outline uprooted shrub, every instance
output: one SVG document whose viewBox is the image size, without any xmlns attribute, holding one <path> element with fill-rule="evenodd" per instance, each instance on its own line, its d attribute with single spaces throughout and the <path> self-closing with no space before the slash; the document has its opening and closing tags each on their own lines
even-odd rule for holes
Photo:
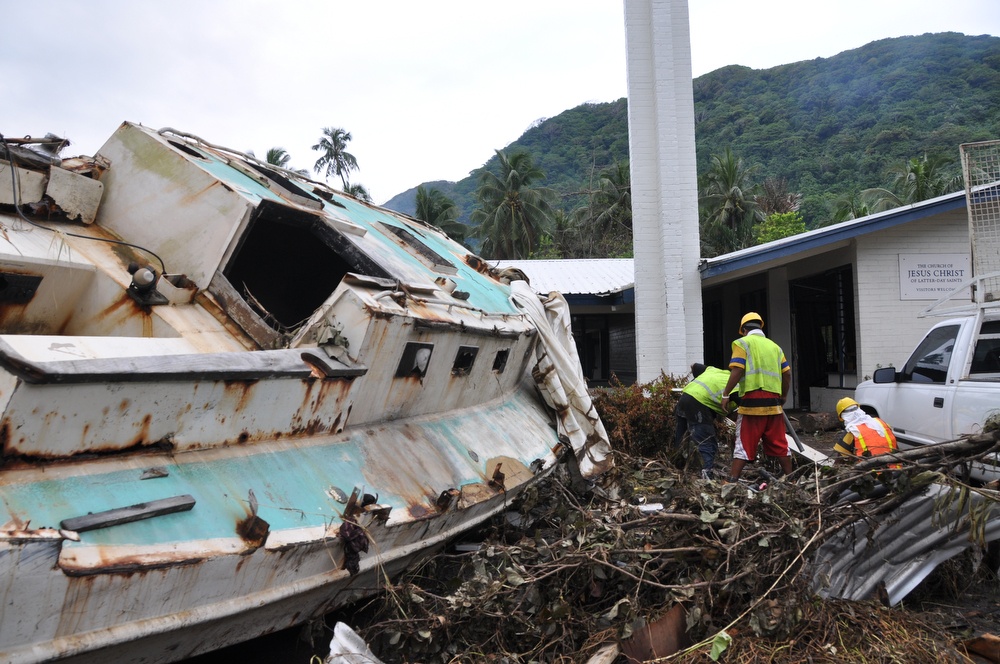
<svg viewBox="0 0 1000 664">
<path fill-rule="evenodd" d="M 594 391 L 594 404 L 605 426 L 613 449 L 635 456 L 651 456 L 664 452 L 673 440 L 675 428 L 674 410 L 678 396 L 671 390 L 684 384 L 676 378 L 662 375 L 651 383 L 626 385 L 613 378 L 610 387 Z"/>
<path fill-rule="evenodd" d="M 593 396 L 594 404 L 605 426 L 613 449 L 629 456 L 664 457 L 678 467 L 682 467 L 695 450 L 686 440 L 680 450 L 672 447 L 675 434 L 676 420 L 674 412 L 681 388 L 687 383 L 686 379 L 666 375 L 661 373 L 660 377 L 650 383 L 625 385 L 613 377 L 610 387 L 595 390 Z M 733 434 L 725 425 L 721 417 L 716 420 L 717 439 L 724 445 L 732 443 Z M 700 461 L 695 457 L 694 465 L 700 468 Z"/>
</svg>

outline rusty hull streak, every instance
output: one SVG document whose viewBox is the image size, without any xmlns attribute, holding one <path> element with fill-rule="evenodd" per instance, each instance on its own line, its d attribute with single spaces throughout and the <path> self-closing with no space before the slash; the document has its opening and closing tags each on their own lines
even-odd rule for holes
<svg viewBox="0 0 1000 664">
<path fill-rule="evenodd" d="M 225 398 L 231 398 L 235 397 L 235 404 L 232 410 L 237 413 L 244 411 L 250 402 L 250 398 L 252 395 L 252 389 L 258 381 L 256 380 L 225 380 L 223 383 L 223 392 Z"/>
<path fill-rule="evenodd" d="M 431 324 L 435 321 L 450 324 L 457 331 L 464 329 L 464 324 L 460 321 L 453 320 L 453 318 L 442 313 L 440 307 L 429 307 L 420 301 L 412 300 L 409 306 L 414 323 L 417 321 L 425 321 Z"/>
<path fill-rule="evenodd" d="M 25 324 L 21 323 L 26 317 L 25 315 L 30 303 L 6 303 L 0 306 L 0 325 L 6 334 L 46 334 L 48 326 L 40 322 Z"/>
<path fill-rule="evenodd" d="M 143 447 L 149 445 L 149 432 L 152 421 L 152 414 L 146 413 L 141 420 L 140 431 L 128 447 Z"/>
<path fill-rule="evenodd" d="M 193 592 L 201 570 L 191 565 L 174 565 L 167 567 L 93 576 L 67 576 L 57 632 L 58 654 L 85 654 L 101 644 L 81 633 L 96 601 L 111 582 L 137 588 L 134 595 L 162 594 L 159 589 L 170 585 L 183 593 Z M 347 577 L 347 572 L 339 570 L 340 564 L 328 555 L 314 555 L 327 545 L 300 546 L 294 552 L 268 552 L 268 556 L 245 556 L 229 557 L 229 564 L 218 558 L 195 562 L 202 569 L 213 562 L 228 565 L 234 583 L 251 591 L 262 591 L 256 604 L 248 611 L 269 606 L 281 597 L 274 594 L 273 589 L 281 585 L 278 579 L 283 570 L 297 570 L 311 562 L 321 561 L 322 566 L 312 565 L 308 590 L 312 594 L 322 593 L 326 599 L 320 604 L 332 608 L 337 607 L 340 593 L 350 591 L 349 584 L 332 597 L 325 588 L 335 587 Z M 176 631 L 174 638 L 183 643 L 187 655 L 196 650 L 209 650 L 242 640 L 239 636 L 228 637 L 216 635 L 216 641 L 204 648 L 186 639 L 184 631 Z M 170 610 L 171 623 L 196 626 L 199 621 L 194 612 L 187 610 Z M 274 630 L 294 624 L 294 612 L 289 609 L 282 613 L 273 613 L 267 620 Z M 147 636 L 157 631 L 154 619 L 138 629 Z M 184 604 L 184 597 L 173 594 L 163 597 L 166 604 Z M 128 603 L 136 599 L 120 596 L 120 613 L 125 616 Z M 363 561 L 368 578 L 373 579 L 374 566 Z M 309 603 L 309 612 L 319 613 L 319 604 Z M 179 646 L 166 645 L 165 651 L 175 652 Z M 126 623 L 138 627 L 138 622 Z"/>
<path fill-rule="evenodd" d="M 327 432 L 335 433 L 343 430 L 350 412 L 350 405 L 344 405 L 350 395 L 352 381 L 341 379 L 318 380 L 310 378 L 302 381 L 303 393 L 301 404 L 292 415 L 289 424 L 265 429 L 254 426 L 233 432 L 234 436 L 216 442 L 222 445 L 241 444 L 272 440 L 284 437 L 309 436 Z M 76 454 L 100 455 L 115 452 L 138 451 L 147 447 L 174 449 L 176 445 L 172 440 L 180 431 L 168 432 L 153 439 L 150 432 L 155 417 L 152 413 L 132 414 L 133 401 L 123 397 L 112 409 L 116 418 L 136 420 L 138 430 L 131 439 L 108 445 L 95 442 L 85 445 L 87 435 L 95 424 L 89 421 L 81 425 L 81 443 Z M 253 401 L 255 389 L 262 381 L 232 381 L 222 381 L 223 398 L 228 402 L 224 408 L 207 401 L 201 407 L 206 411 L 216 410 L 216 422 L 224 425 L 229 415 L 243 414 L 252 416 L 247 424 L 255 425 L 250 406 Z M 20 448 L 28 439 L 10 436 L 13 430 L 6 417 L 0 427 L 0 443 L 6 457 L 19 456 L 26 459 L 42 459 L 55 460 L 69 458 L 57 453 L 21 453 Z M 35 410 L 33 415 L 49 422 L 50 427 L 57 426 L 59 415 L 55 410 L 43 414 Z M 192 410 L 190 403 L 182 409 L 185 413 Z M 197 445 L 185 443 L 185 448 L 196 449 Z"/>
<path fill-rule="evenodd" d="M 326 431 L 333 432 L 338 432 L 338 428 L 344 408 L 343 402 L 349 396 L 353 381 L 353 376 L 351 380 L 329 379 L 314 379 L 306 382 L 301 406 L 293 416 L 293 433 L 302 432 L 310 435 Z M 324 426 L 323 418 L 319 414 L 325 412 L 336 412 L 336 416 L 329 426 Z M 310 420 L 303 422 L 303 413 L 309 413 L 313 416 Z M 332 394 L 334 402 L 332 408 L 326 405 Z"/>
<path fill-rule="evenodd" d="M 214 188 L 224 186 L 223 183 L 218 180 L 213 180 L 210 184 L 198 191 L 191 192 L 180 200 L 180 204 L 183 206 L 189 206 L 195 203 L 201 197 Z"/>
<path fill-rule="evenodd" d="M 248 554 L 264 545 L 270 528 L 269 524 L 258 516 L 251 514 L 236 523 L 236 533 L 248 544 L 250 548 L 246 553 Z"/>
<path fill-rule="evenodd" d="M 241 345 L 246 351 L 261 350 L 260 346 L 252 338 L 249 334 L 232 319 L 207 290 L 198 290 L 195 295 L 192 303 L 197 305 L 206 312 L 219 324 L 223 327 L 230 337 Z"/>
<path fill-rule="evenodd" d="M 174 452 L 175 443 L 168 437 L 153 441 L 140 441 L 128 447 L 116 447 L 105 449 L 97 447 L 92 447 L 84 451 L 77 452 L 68 457 L 64 455 L 28 454 L 19 453 L 4 446 L 0 466 L 4 470 L 26 469 L 44 466 L 72 466 L 79 463 L 81 459 L 94 459 L 104 457 L 114 457 L 120 454 L 127 454 L 141 456 L 155 455 Z M 0 435 L 6 430 L 6 424 L 0 428 Z"/>
<path fill-rule="evenodd" d="M 141 320 L 144 336 L 152 337 L 152 321 L 150 308 L 139 305 L 127 292 L 123 291 L 114 302 L 93 316 L 93 320 L 97 322 L 103 322 L 112 327 L 117 326 L 122 327 L 125 321 L 137 317 Z"/>
<path fill-rule="evenodd" d="M 51 528 L 25 529 L 23 524 L 15 528 L 8 528 L 6 523 L 4 527 L 0 532 L 0 541 L 4 542 L 17 543 L 33 541 L 50 540 L 61 540 L 66 539 L 59 530 Z"/>
<path fill-rule="evenodd" d="M 474 254 L 469 253 L 465 255 L 464 260 L 466 264 L 477 272 L 494 280 L 499 281 L 498 275 L 495 269 L 486 261 Z"/>
<path fill-rule="evenodd" d="M 393 463 L 394 460 L 383 459 L 384 463 L 374 463 L 373 457 L 365 450 L 365 456 L 371 462 L 365 464 L 369 479 L 369 490 L 377 490 L 377 484 L 392 487 L 395 494 L 405 501 L 407 513 L 415 520 L 421 520 L 437 515 L 436 502 L 442 490 L 427 483 L 425 477 L 430 474 L 418 467 L 404 463 Z M 403 435 L 410 440 L 414 439 L 408 427 L 404 427 Z M 404 476 L 408 478 L 407 482 L 398 481 Z M 370 429 L 367 433 L 372 436 L 377 435 Z M 424 458 L 418 461 L 428 461 Z"/>
<path fill-rule="evenodd" d="M 96 566 L 86 566 L 74 567 L 71 561 L 60 560 L 59 566 L 65 575 L 77 579 L 90 579 L 113 575 L 129 577 L 138 574 L 175 567 L 201 564 L 207 559 L 203 556 L 193 555 L 187 552 L 164 552 L 157 555 L 157 559 L 153 562 L 144 556 L 131 557 L 127 556 L 117 557 L 108 563 Z"/>
</svg>

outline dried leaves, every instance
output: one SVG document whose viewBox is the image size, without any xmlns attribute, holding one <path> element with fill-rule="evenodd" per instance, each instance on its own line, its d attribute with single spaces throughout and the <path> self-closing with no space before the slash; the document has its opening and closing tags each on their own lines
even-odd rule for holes
<svg viewBox="0 0 1000 664">
<path fill-rule="evenodd" d="M 686 477 L 662 460 L 620 457 L 616 462 L 618 469 L 584 500 L 567 491 L 557 477 L 546 481 L 519 505 L 529 527 L 516 529 L 508 518 L 496 520 L 481 547 L 471 552 L 450 551 L 435 557 L 393 588 L 394 601 L 378 603 L 372 629 L 360 630 L 379 655 L 389 661 L 463 661 L 472 652 L 490 653 L 499 661 L 582 661 L 609 640 L 626 639 L 638 628 L 680 601 L 686 609 L 689 634 L 695 639 L 711 636 L 780 576 L 805 541 L 803 534 L 815 528 L 809 509 L 792 490 L 779 502 L 768 493 L 755 494 L 742 485 L 722 485 Z M 780 621 L 755 619 L 761 633 L 778 632 Z M 662 509 L 647 513 L 639 510 L 654 501 L 664 504 Z"/>
<path fill-rule="evenodd" d="M 940 622 L 874 602 L 819 600 L 808 590 L 805 571 L 812 552 L 827 536 L 868 514 L 892 508 L 958 457 L 914 453 L 886 487 L 874 474 L 883 468 L 877 463 L 846 464 L 831 468 L 801 467 L 786 481 L 771 482 L 767 491 L 753 492 L 745 485 L 695 479 L 695 472 L 679 470 L 685 456 L 663 453 L 673 434 L 673 398 L 667 378 L 651 386 L 613 388 L 595 399 L 616 449 L 615 467 L 583 496 L 572 493 L 559 472 L 522 496 L 513 512 L 493 520 L 488 528 L 412 570 L 349 619 L 369 626 L 358 631 L 385 662 L 584 662 L 608 644 L 625 641 L 677 605 L 682 607 L 687 638 L 698 645 L 670 659 L 679 662 L 703 662 L 708 657 L 729 662 L 885 662 L 963 661 Z M 845 506 L 831 504 L 846 491 L 864 492 L 882 485 L 886 495 Z M 955 455 L 995 451 L 998 442 L 981 440 L 950 450 Z"/>
</svg>

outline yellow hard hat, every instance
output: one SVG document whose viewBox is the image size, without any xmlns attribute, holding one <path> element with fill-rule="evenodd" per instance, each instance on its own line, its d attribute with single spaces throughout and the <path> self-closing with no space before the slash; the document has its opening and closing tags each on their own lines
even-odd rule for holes
<svg viewBox="0 0 1000 664">
<path fill-rule="evenodd" d="M 836 413 L 839 419 L 843 420 L 843 411 L 852 406 L 858 407 L 858 403 L 853 399 L 849 397 L 844 397 L 837 402 L 836 407 Z"/>
<path fill-rule="evenodd" d="M 762 318 L 758 313 L 754 312 L 749 312 L 744 315 L 740 322 L 739 334 L 742 334 L 744 326 L 749 322 L 754 321 L 759 322 L 761 329 L 764 325 Z"/>
</svg>

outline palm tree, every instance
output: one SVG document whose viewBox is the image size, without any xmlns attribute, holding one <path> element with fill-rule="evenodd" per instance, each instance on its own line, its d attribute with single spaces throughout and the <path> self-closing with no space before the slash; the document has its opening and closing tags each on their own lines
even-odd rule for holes
<svg viewBox="0 0 1000 664">
<path fill-rule="evenodd" d="M 372 203 L 372 199 L 368 191 L 365 186 L 359 183 L 353 184 L 346 184 L 343 190 L 344 193 L 368 203 Z"/>
<path fill-rule="evenodd" d="M 286 168 L 291 158 L 287 151 L 283 148 L 279 147 L 271 147 L 266 154 L 266 163 L 277 166 L 281 168 Z"/>
<path fill-rule="evenodd" d="M 551 225 L 553 211 L 549 201 L 553 196 L 551 190 L 531 185 L 544 177 L 544 173 L 534 165 L 530 155 L 522 151 L 509 156 L 504 152 L 497 149 L 496 154 L 499 161 L 499 174 L 484 170 L 480 175 L 476 197 L 479 206 L 470 215 L 475 224 L 474 235 L 482 241 L 480 251 L 485 257 L 503 259 L 524 258 L 531 254 Z"/>
<path fill-rule="evenodd" d="M 842 194 L 833 202 L 833 209 L 832 220 L 828 223 L 837 223 L 867 216 L 872 213 L 870 206 L 875 203 L 870 196 L 866 196 L 863 192 L 853 191 Z"/>
<path fill-rule="evenodd" d="M 347 144 L 352 138 L 351 134 L 341 128 L 327 127 L 322 130 L 323 134 L 316 145 L 312 146 L 313 150 L 321 152 L 322 156 L 315 163 L 314 170 L 318 173 L 324 173 L 326 178 L 335 175 L 341 178 L 344 189 L 348 187 L 350 172 L 359 168 L 355 157 L 346 151 Z"/>
<path fill-rule="evenodd" d="M 754 225 L 764 218 L 754 199 L 755 188 L 751 179 L 757 169 L 757 166 L 747 166 L 727 148 L 724 155 L 711 155 L 711 168 L 702 176 L 700 202 L 701 209 L 702 253 L 707 256 L 716 255 L 752 246 L 754 239 Z"/>
<path fill-rule="evenodd" d="M 896 166 L 890 171 L 892 191 L 906 204 L 912 204 L 961 189 L 962 185 L 961 177 L 956 176 L 950 177 L 943 171 L 955 161 L 947 157 L 933 155 L 929 157 L 925 154 L 921 159 L 913 158 Z"/>
<path fill-rule="evenodd" d="M 291 159 L 290 155 L 284 148 L 278 147 L 272 147 L 267 151 L 265 160 L 268 164 L 305 176 L 309 176 L 309 171 L 305 169 L 290 168 L 289 163 Z M 249 155 L 254 156 L 253 152 L 250 150 Z"/>
<path fill-rule="evenodd" d="M 437 188 L 426 189 L 423 185 L 419 185 L 416 192 L 416 209 L 413 217 L 438 228 L 445 232 L 449 237 L 458 242 L 464 242 L 466 230 L 466 226 L 457 220 L 458 210 L 455 202 L 446 196 Z"/>
<path fill-rule="evenodd" d="M 870 212 L 878 212 L 915 203 L 962 189 L 964 185 L 960 175 L 950 176 L 945 172 L 946 167 L 953 163 L 952 159 L 940 156 L 929 157 L 925 154 L 921 159 L 914 158 L 898 163 L 889 169 L 888 173 L 890 181 L 889 188 L 874 188 L 865 190 L 861 193 L 871 201 Z"/>
<path fill-rule="evenodd" d="M 786 178 L 765 178 L 761 186 L 761 192 L 754 197 L 757 207 L 765 217 L 775 214 L 784 214 L 798 211 L 801 205 L 802 194 L 788 192 L 788 182 Z"/>
<path fill-rule="evenodd" d="M 622 160 L 600 172 L 594 189 L 588 192 L 588 202 L 573 211 L 568 229 L 557 229 L 569 236 L 566 241 L 567 257 L 607 257 L 632 256 L 632 212 L 629 161 Z"/>
<path fill-rule="evenodd" d="M 628 160 L 622 160 L 602 171 L 599 176 L 597 189 L 593 196 L 591 208 L 594 214 L 593 218 L 597 228 L 609 231 L 616 229 L 627 232 L 630 236 L 632 228 L 632 217 L 630 171 Z"/>
<path fill-rule="evenodd" d="M 585 233 L 574 220 L 571 215 L 560 209 L 555 209 L 552 216 L 552 223 L 547 233 L 539 240 L 539 245 L 528 257 L 534 259 L 555 259 L 584 258 L 592 255 L 581 249 L 581 247 L 589 247 Z M 574 215 L 578 212 L 574 211 Z"/>
</svg>

